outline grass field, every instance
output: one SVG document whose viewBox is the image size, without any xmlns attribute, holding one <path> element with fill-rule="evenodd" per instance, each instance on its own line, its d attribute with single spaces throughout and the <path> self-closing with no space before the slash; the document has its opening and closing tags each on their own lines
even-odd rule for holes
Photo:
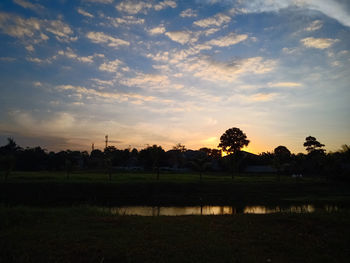
<svg viewBox="0 0 350 263">
<path fill-rule="evenodd" d="M 175 173 L 165 172 L 160 174 L 160 179 L 157 181 L 155 173 L 139 172 L 117 172 L 112 174 L 112 179 L 110 182 L 108 175 L 102 172 L 75 172 L 70 174 L 68 180 L 65 172 L 47 172 L 44 171 L 40 172 L 12 172 L 8 180 L 10 182 L 75 182 L 94 183 L 99 182 L 122 183 L 161 182 L 181 183 L 196 182 L 200 182 L 199 174 L 193 173 Z M 270 174 L 264 174 L 260 175 L 254 174 L 241 174 L 234 177 L 234 182 L 254 183 L 265 182 L 276 182 L 276 175 Z M 202 178 L 202 182 L 232 182 L 231 174 L 221 173 L 203 173 Z M 307 177 L 302 179 L 303 182 L 321 182 L 325 179 L 315 178 L 309 178 Z M 296 179 L 289 176 L 281 176 L 281 182 L 296 182 Z"/>
<path fill-rule="evenodd" d="M 243 205 L 299 203 L 328 203 L 343 204 L 348 207 L 350 203 L 350 184 L 331 182 L 316 178 L 304 178 L 298 181 L 289 177 L 282 177 L 279 182 L 274 175 L 257 176 L 249 175 L 238 176 L 232 181 L 230 176 L 219 174 L 205 175 L 201 182 L 197 174 L 162 174 L 159 181 L 155 180 L 155 174 L 137 173 L 124 173 L 115 175 L 110 183 L 106 174 L 88 173 L 72 174 L 68 181 L 64 173 L 32 172 L 34 173 L 13 173 L 7 182 L 0 181 L 0 263 L 5 262 L 348 262 L 350 255 L 348 244 L 350 240 L 350 213 L 347 209 L 332 213 L 322 212 L 307 214 L 280 213 L 263 215 L 243 214 L 231 216 L 203 216 L 147 217 L 112 215 L 108 209 L 100 209 L 100 206 L 129 205 Z"/>
<path fill-rule="evenodd" d="M 50 209 L 21 207 L 12 208 L 0 207 L 0 262 L 348 262 L 350 254 L 350 226 L 349 213 L 295 214 L 247 215 L 225 216 L 146 217 L 126 216 L 114 216 L 91 207 L 59 208 Z"/>
<path fill-rule="evenodd" d="M 20 205 L 43 205 L 47 206 L 58 205 L 72 205 L 79 204 L 102 205 L 210 205 L 245 204 L 269 204 L 285 202 L 350 202 L 350 188 L 348 184 L 329 182 L 323 179 L 315 178 L 304 178 L 298 181 L 289 177 L 282 177 L 281 181 L 277 181 L 275 175 L 267 175 L 261 176 L 247 175 L 237 176 L 233 181 L 230 176 L 219 174 L 206 175 L 201 182 L 197 174 L 162 174 L 161 179 L 157 181 L 154 174 L 140 173 L 127 173 L 115 175 L 111 183 L 105 174 L 83 173 L 72 174 L 68 181 L 64 173 L 32 172 L 28 173 L 14 173 L 7 182 L 0 182 L 0 203 L 4 203 Z"/>
</svg>

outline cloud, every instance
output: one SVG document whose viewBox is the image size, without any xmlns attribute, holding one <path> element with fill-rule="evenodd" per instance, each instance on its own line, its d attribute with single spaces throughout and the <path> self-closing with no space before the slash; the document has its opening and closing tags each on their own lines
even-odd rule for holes
<svg viewBox="0 0 350 263">
<path fill-rule="evenodd" d="M 171 0 L 166 0 L 162 2 L 157 3 L 159 4 L 154 5 L 154 9 L 157 11 L 167 8 L 167 7 L 176 8 L 177 6 L 176 2 Z"/>
<path fill-rule="evenodd" d="M 42 5 L 38 4 L 34 4 L 30 2 L 23 0 L 13 0 L 14 3 L 21 6 L 22 7 L 28 9 L 30 9 L 37 12 L 40 11 L 44 10 L 44 7 Z"/>
<path fill-rule="evenodd" d="M 148 32 L 150 35 L 163 34 L 166 30 L 164 26 L 163 25 L 159 25 L 161 26 L 155 27 L 153 28 L 148 30 Z"/>
<path fill-rule="evenodd" d="M 271 87 L 301 87 L 302 85 L 301 83 L 297 82 L 281 82 L 273 83 L 272 82 L 268 83 L 268 86 Z"/>
<path fill-rule="evenodd" d="M 156 54 L 152 54 L 150 53 L 146 55 L 147 57 L 152 59 L 156 61 L 158 61 L 167 62 L 169 59 L 169 52 L 167 51 L 163 51 L 165 52 L 159 52 Z"/>
<path fill-rule="evenodd" d="M 210 28 L 206 30 L 203 30 L 202 33 L 206 36 L 208 36 L 217 32 L 221 30 L 221 28 Z"/>
<path fill-rule="evenodd" d="M 321 27 L 322 29 L 323 23 L 321 20 L 316 20 L 312 22 L 309 26 L 305 28 L 305 31 L 315 31 L 320 29 Z"/>
<path fill-rule="evenodd" d="M 244 34 L 238 35 L 240 34 L 231 33 L 226 36 L 217 39 L 213 39 L 207 42 L 206 43 L 206 44 L 213 45 L 221 47 L 226 47 L 232 45 L 234 45 L 247 39 L 248 37 L 248 35 Z"/>
<path fill-rule="evenodd" d="M 26 57 L 26 59 L 27 61 L 39 64 L 47 64 L 45 63 L 49 64 L 53 62 L 54 59 L 55 61 L 56 57 L 57 56 L 52 56 L 54 57 L 51 57 L 43 59 L 32 57 Z"/>
<path fill-rule="evenodd" d="M 115 38 L 106 34 L 102 32 L 90 32 L 86 34 L 86 37 L 89 39 L 94 43 L 103 44 L 107 44 L 107 46 L 117 48 L 121 46 L 129 46 L 130 44 L 129 42 L 118 38 Z"/>
<path fill-rule="evenodd" d="M 305 46 L 309 48 L 325 49 L 330 47 L 335 43 L 339 41 L 339 39 L 321 38 L 317 38 L 310 37 L 302 39 L 299 41 Z"/>
<path fill-rule="evenodd" d="M 22 18 L 19 16 L 6 13 L 0 12 L 0 27 L 3 32 L 13 37 L 21 38 L 28 37 L 34 37 L 40 31 L 41 27 L 41 21 L 35 18 L 26 19 Z"/>
<path fill-rule="evenodd" d="M 148 11 L 146 10 L 152 8 L 152 4 L 150 3 L 139 1 L 141 2 L 131 1 L 124 1 L 115 6 L 118 11 L 125 12 L 131 14 L 136 14 L 141 12 L 144 13 Z"/>
<path fill-rule="evenodd" d="M 124 17 L 113 18 L 109 18 L 112 22 L 115 27 L 119 27 L 121 25 L 137 25 L 144 24 L 145 20 L 141 18 L 137 18 L 133 16 L 122 16 Z"/>
<path fill-rule="evenodd" d="M 197 17 L 197 12 L 190 8 L 189 8 L 185 10 L 183 10 L 180 14 L 180 16 L 185 18 L 186 17 Z"/>
<path fill-rule="evenodd" d="M 93 58 L 99 55 L 82 56 L 78 56 L 72 49 L 68 47 L 66 50 L 62 50 L 58 51 L 58 55 L 65 56 L 68 58 L 77 60 L 78 61 L 85 63 L 91 63 L 93 62 Z"/>
<path fill-rule="evenodd" d="M 220 26 L 223 24 L 225 24 L 231 21 L 231 17 L 221 13 L 219 13 L 211 17 L 196 21 L 192 24 L 198 25 L 197 26 L 205 28 L 207 27 L 216 26 Z"/>
<path fill-rule="evenodd" d="M 97 3 L 108 4 L 113 3 L 114 0 L 83 0 L 84 2 Z"/>
<path fill-rule="evenodd" d="M 112 72 L 117 72 L 118 68 L 122 65 L 123 65 L 123 62 L 118 59 L 117 59 L 113 61 L 106 62 L 100 65 L 99 70 L 103 71 Z"/>
<path fill-rule="evenodd" d="M 113 100 L 120 102 L 133 101 L 133 100 L 146 102 L 153 101 L 157 101 L 159 100 L 155 97 L 151 96 L 145 96 L 140 94 L 134 93 L 112 92 L 96 91 L 98 90 L 86 88 L 81 86 L 65 85 L 56 86 L 56 89 L 62 91 L 72 91 L 82 96 L 92 96 L 98 98 L 108 99 Z M 161 100 L 158 101 L 161 102 Z"/>
<path fill-rule="evenodd" d="M 74 41 L 78 38 L 70 36 L 73 34 L 73 30 L 68 25 L 63 22 L 59 20 L 51 20 L 53 21 L 48 21 L 48 24 L 46 28 L 47 31 L 50 32 L 55 35 L 57 40 L 64 42 Z"/>
<path fill-rule="evenodd" d="M 92 14 L 88 12 L 83 10 L 84 9 L 78 8 L 77 11 L 78 13 L 84 16 L 92 18 L 95 16 L 93 15 Z"/>
<path fill-rule="evenodd" d="M 295 7 L 307 9 L 314 10 L 321 12 L 329 17 L 334 19 L 345 26 L 350 27 L 350 14 L 345 4 L 339 1 L 333 0 L 272 0 L 268 1 L 256 0 L 252 0 L 248 1 L 239 1 L 240 6 L 237 10 L 242 13 L 250 13 L 273 12 L 277 12 L 282 9 L 290 7 Z"/>
<path fill-rule="evenodd" d="M 116 5 L 116 9 L 121 12 L 125 12 L 129 14 L 136 14 L 141 13 L 146 14 L 150 9 L 154 9 L 155 11 L 159 11 L 166 8 L 170 7 L 171 8 L 176 8 L 177 6 L 176 2 L 171 0 L 167 0 L 159 2 L 158 3 L 153 5 L 152 3 L 148 1 L 144 1 L 126 0 L 127 1 L 123 1 Z"/>
<path fill-rule="evenodd" d="M 261 102 L 270 101 L 274 99 L 277 95 L 276 93 L 258 93 L 253 95 L 252 95 L 248 97 L 248 101 L 249 100 L 257 102 Z"/>
<path fill-rule="evenodd" d="M 179 43 L 184 44 L 185 44 L 191 41 L 192 42 L 194 42 L 198 39 L 192 35 L 192 32 L 188 31 L 169 31 L 171 32 L 166 32 L 165 35 L 169 37 L 172 40 Z"/>
<path fill-rule="evenodd" d="M 32 52 L 36 51 L 35 50 L 33 46 L 34 45 L 28 45 L 25 47 L 27 51 Z"/>
<path fill-rule="evenodd" d="M 106 85 L 111 86 L 115 83 L 111 80 L 103 80 L 95 78 L 90 79 L 95 82 L 99 85 L 106 86 Z"/>
<path fill-rule="evenodd" d="M 261 57 L 255 57 L 238 59 L 234 59 L 228 62 L 222 62 L 211 60 L 205 57 L 203 58 L 191 58 L 186 61 L 182 63 L 181 62 L 176 65 L 180 68 L 185 72 L 190 72 L 193 76 L 198 77 L 204 80 L 207 80 L 215 82 L 219 81 L 220 82 L 232 82 L 236 80 L 240 77 L 246 74 L 264 74 L 270 72 L 276 67 L 277 61 L 273 60 L 264 59 Z"/>
<path fill-rule="evenodd" d="M 60 20 L 42 20 L 34 18 L 30 18 L 26 19 L 16 15 L 5 13 L 0 12 L 0 28 L 4 33 L 17 38 L 24 39 L 35 44 L 49 39 L 49 37 L 41 31 L 47 31 L 54 35 L 58 41 L 64 42 L 68 42 L 77 40 L 77 38 L 73 36 L 73 30 L 67 24 Z"/>
<path fill-rule="evenodd" d="M 136 86 L 140 88 L 161 89 L 169 86 L 170 84 L 169 78 L 165 75 L 151 74 L 137 73 L 136 77 L 132 78 L 128 78 L 124 79 L 121 83 L 127 86 Z"/>
<path fill-rule="evenodd" d="M 282 49 L 283 53 L 288 54 L 293 54 L 299 51 L 298 48 L 289 48 L 285 47 Z"/>
</svg>

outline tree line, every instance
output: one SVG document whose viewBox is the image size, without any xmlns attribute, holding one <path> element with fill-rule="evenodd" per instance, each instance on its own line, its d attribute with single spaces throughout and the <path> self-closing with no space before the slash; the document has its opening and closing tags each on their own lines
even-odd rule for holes
<svg viewBox="0 0 350 263">
<path fill-rule="evenodd" d="M 180 144 L 175 145 L 171 150 L 165 151 L 160 145 L 152 145 L 140 150 L 135 149 L 118 149 L 114 146 L 108 146 L 102 151 L 95 148 L 90 154 L 86 151 L 73 151 L 69 150 L 56 152 L 49 152 L 40 147 L 22 148 L 12 138 L 8 138 L 7 144 L 0 147 L 0 167 L 6 180 L 13 170 L 22 171 L 65 171 L 68 179 L 73 171 L 81 170 L 98 171 L 105 171 L 111 179 L 112 173 L 122 170 L 127 171 L 153 171 L 159 180 L 160 172 L 182 172 L 189 171 L 198 172 L 201 179 L 204 172 L 223 172 L 230 173 L 233 179 L 236 174 L 247 171 L 247 167 L 271 167 L 278 178 L 282 175 L 302 175 L 323 176 L 330 179 L 345 180 L 350 180 L 350 147 L 346 145 L 336 152 L 325 153 L 324 145 L 312 136 L 306 137 L 304 144 L 307 154 L 300 153 L 292 154 L 286 146 L 277 146 L 273 152 L 264 152 L 258 155 L 252 154 L 242 151 L 242 148 L 250 143 L 245 133 L 235 127 L 227 130 L 220 138 L 219 149 L 202 148 L 198 150 L 191 150 Z M 222 152 L 226 152 L 227 156 L 222 156 Z"/>
</svg>

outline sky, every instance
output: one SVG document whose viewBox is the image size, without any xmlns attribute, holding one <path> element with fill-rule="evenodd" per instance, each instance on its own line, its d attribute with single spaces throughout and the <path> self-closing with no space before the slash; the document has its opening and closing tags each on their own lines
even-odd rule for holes
<svg viewBox="0 0 350 263">
<path fill-rule="evenodd" d="M 167 150 L 180 143 L 191 149 L 205 147 L 216 148 L 223 133 L 231 127 L 239 127 L 251 142 L 246 150 L 256 153 L 270 151 L 282 144 L 295 153 L 304 152 L 303 142 L 308 135 L 316 137 L 328 151 L 335 151 L 345 144 L 350 144 L 350 0 L 173 0 L 151 1 L 83 0 L 79 1 L 57 0 L 1 0 L 0 8 L 0 145 L 4 145 L 10 136 L 22 147 L 40 146 L 49 150 L 91 150 L 91 143 L 103 150 L 105 135 L 109 135 L 109 144 L 121 149 L 130 147 L 141 149 L 157 143 Z"/>
</svg>

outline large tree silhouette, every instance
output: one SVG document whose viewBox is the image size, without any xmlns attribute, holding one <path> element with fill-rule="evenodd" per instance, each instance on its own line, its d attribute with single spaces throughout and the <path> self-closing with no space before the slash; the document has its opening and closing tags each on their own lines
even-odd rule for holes
<svg viewBox="0 0 350 263">
<path fill-rule="evenodd" d="M 303 144 L 309 154 L 312 153 L 316 152 L 320 153 L 324 153 L 325 151 L 322 147 L 326 146 L 317 141 L 315 137 L 309 136 L 307 137 L 306 138 L 304 144 Z"/>
<path fill-rule="evenodd" d="M 222 150 L 228 154 L 231 162 L 231 165 L 232 179 L 234 178 L 234 174 L 235 170 L 239 171 L 239 165 L 242 159 L 240 155 L 240 151 L 243 147 L 248 145 L 250 141 L 247 138 L 246 134 L 242 132 L 239 128 L 234 127 L 225 131 L 225 132 L 220 138 L 220 144 L 217 146 L 223 149 Z"/>
<path fill-rule="evenodd" d="M 222 148 L 223 151 L 229 154 L 234 154 L 241 150 L 243 147 L 248 145 L 250 141 L 247 138 L 246 134 L 242 132 L 239 128 L 234 128 L 227 129 L 225 132 L 220 138 L 220 143 L 218 147 Z"/>
</svg>

